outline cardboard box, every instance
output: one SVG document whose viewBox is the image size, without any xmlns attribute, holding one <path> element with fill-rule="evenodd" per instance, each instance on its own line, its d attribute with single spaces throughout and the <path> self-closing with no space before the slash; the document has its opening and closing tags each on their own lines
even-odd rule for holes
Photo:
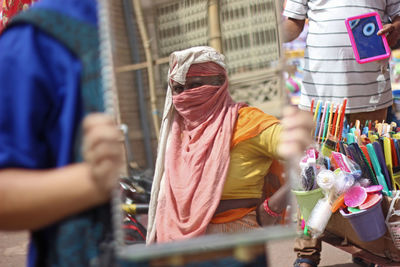
<svg viewBox="0 0 400 267">
<path fill-rule="evenodd" d="M 385 258 L 389 259 L 396 262 L 400 262 L 400 250 L 396 248 L 390 235 L 389 231 L 386 231 L 385 235 L 378 239 L 368 242 L 364 242 L 359 239 L 357 234 L 354 230 L 348 219 L 344 218 L 339 212 L 335 212 L 337 213 L 333 214 L 326 228 L 326 232 L 330 233 L 336 236 L 343 238 L 343 243 L 353 244 L 354 245 L 375 255 Z M 392 199 L 389 197 L 383 197 L 382 206 L 382 210 L 385 218 L 386 218 L 389 208 L 390 203 Z M 397 209 L 400 209 L 400 203 L 396 203 Z"/>
</svg>

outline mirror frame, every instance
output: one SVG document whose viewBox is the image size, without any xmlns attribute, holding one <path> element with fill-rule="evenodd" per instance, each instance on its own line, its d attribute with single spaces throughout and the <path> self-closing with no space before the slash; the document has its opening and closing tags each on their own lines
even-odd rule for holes
<svg viewBox="0 0 400 267">
<path fill-rule="evenodd" d="M 114 231 L 115 237 L 115 251 L 118 259 L 130 262 L 138 262 L 166 259 L 170 264 L 174 257 L 185 257 L 189 259 L 196 255 L 206 255 L 211 252 L 227 251 L 237 259 L 238 251 L 260 245 L 263 246 L 269 241 L 287 238 L 294 237 L 296 233 L 296 227 L 294 222 L 292 216 L 295 211 L 294 197 L 290 194 L 290 209 L 289 222 L 284 225 L 269 226 L 254 230 L 248 233 L 226 234 L 217 234 L 202 236 L 197 238 L 169 243 L 149 245 L 142 244 L 132 245 L 125 245 L 123 241 L 123 235 L 121 227 L 122 223 L 122 213 L 120 195 L 117 189 L 112 199 Z M 100 46 L 102 62 L 102 70 L 106 107 L 107 112 L 114 115 L 119 123 L 121 122 L 119 115 L 116 79 L 116 69 L 113 58 L 114 44 L 112 36 L 110 9 L 110 3 L 106 0 L 99 0 L 99 16 Z M 285 60 L 281 51 L 281 58 L 278 61 L 275 75 L 281 75 L 285 69 Z M 282 52 L 281 35 L 281 31 L 278 25 L 278 41 Z M 294 178 L 291 171 L 286 171 L 290 183 Z M 274 0 L 276 11 L 279 15 L 279 0 Z M 287 103 L 286 97 L 282 97 L 281 104 Z M 283 83 L 280 86 L 283 91 Z"/>
</svg>

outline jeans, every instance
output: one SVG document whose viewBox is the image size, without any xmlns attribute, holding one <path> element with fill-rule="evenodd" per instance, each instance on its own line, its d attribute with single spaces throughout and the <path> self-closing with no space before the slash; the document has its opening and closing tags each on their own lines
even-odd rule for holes
<svg viewBox="0 0 400 267">
<path fill-rule="evenodd" d="M 313 238 L 310 236 L 304 235 L 303 231 L 301 228 L 301 224 L 300 213 L 298 210 L 297 223 L 298 221 L 297 226 L 298 233 L 302 233 L 295 239 L 294 250 L 297 254 L 297 258 L 306 258 L 311 260 L 316 264 L 318 265 L 320 261 L 320 255 L 322 247 L 322 242 L 320 238 Z"/>
</svg>

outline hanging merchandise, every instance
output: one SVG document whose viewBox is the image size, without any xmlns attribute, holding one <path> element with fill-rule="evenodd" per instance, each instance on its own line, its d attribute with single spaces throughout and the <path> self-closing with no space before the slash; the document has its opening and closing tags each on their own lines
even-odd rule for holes
<svg viewBox="0 0 400 267">
<path fill-rule="evenodd" d="M 358 121 L 350 125 L 346 122 L 345 114 L 347 98 L 341 103 L 312 101 L 311 106 L 315 128 L 311 134 L 315 141 L 315 145 L 307 150 L 299 164 L 301 172 L 301 182 L 293 192 L 296 197 L 303 222 L 304 233 L 313 237 L 319 237 L 325 230 L 332 215 L 337 212 L 349 223 L 361 242 L 369 242 L 379 239 L 389 232 L 397 248 L 400 249 L 400 206 L 395 205 L 400 195 L 400 135 L 400 129 L 394 121 L 389 123 L 378 121 Z M 383 206 L 383 200 L 392 204 L 389 212 Z M 396 196 L 392 202 L 392 195 Z"/>
<path fill-rule="evenodd" d="M 383 215 L 381 206 L 382 196 L 380 195 L 376 204 L 372 206 L 367 209 L 362 210 L 361 208 L 352 211 L 348 209 L 347 213 L 345 209 L 341 209 L 340 212 L 342 216 L 350 221 L 351 225 L 358 236 L 360 240 L 366 242 L 375 240 L 383 236 L 386 232 L 385 220 Z"/>
</svg>

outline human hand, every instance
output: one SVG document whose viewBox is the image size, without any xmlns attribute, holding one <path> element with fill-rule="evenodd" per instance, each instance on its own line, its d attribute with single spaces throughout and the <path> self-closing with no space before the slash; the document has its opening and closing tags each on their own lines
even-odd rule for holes
<svg viewBox="0 0 400 267">
<path fill-rule="evenodd" d="M 303 154 L 306 148 L 310 145 L 312 141 L 311 132 L 315 125 L 311 112 L 300 110 L 297 108 L 292 106 L 284 107 L 283 114 L 283 118 L 281 121 L 283 128 L 282 130 L 280 143 L 278 147 L 278 155 L 283 159 L 287 160 L 295 158 L 300 158 Z"/>
<path fill-rule="evenodd" d="M 116 185 L 119 178 L 119 173 L 121 169 L 123 160 L 123 153 L 120 140 L 122 139 L 122 134 L 113 120 L 109 115 L 98 113 L 87 115 L 83 122 L 83 133 L 84 137 L 83 144 L 83 152 L 84 160 L 89 164 L 91 179 L 99 189 L 99 193 L 103 193 L 108 196 Z"/>
<path fill-rule="evenodd" d="M 384 35 L 386 36 L 388 43 L 389 46 L 391 47 L 395 46 L 400 37 L 400 26 L 399 21 L 396 21 L 396 22 L 383 25 L 382 29 L 377 32 L 377 35 L 381 36 Z"/>
<path fill-rule="evenodd" d="M 266 226 L 275 224 L 281 221 L 282 219 L 283 212 L 286 210 L 288 203 L 290 192 L 291 186 L 290 188 L 290 183 L 285 183 L 270 197 L 269 197 L 267 205 L 269 209 L 275 213 L 279 214 L 281 216 L 274 216 L 266 211 L 264 205 L 265 199 L 262 199 L 262 203 L 257 207 L 257 211 L 258 221 L 261 226 Z"/>
</svg>

